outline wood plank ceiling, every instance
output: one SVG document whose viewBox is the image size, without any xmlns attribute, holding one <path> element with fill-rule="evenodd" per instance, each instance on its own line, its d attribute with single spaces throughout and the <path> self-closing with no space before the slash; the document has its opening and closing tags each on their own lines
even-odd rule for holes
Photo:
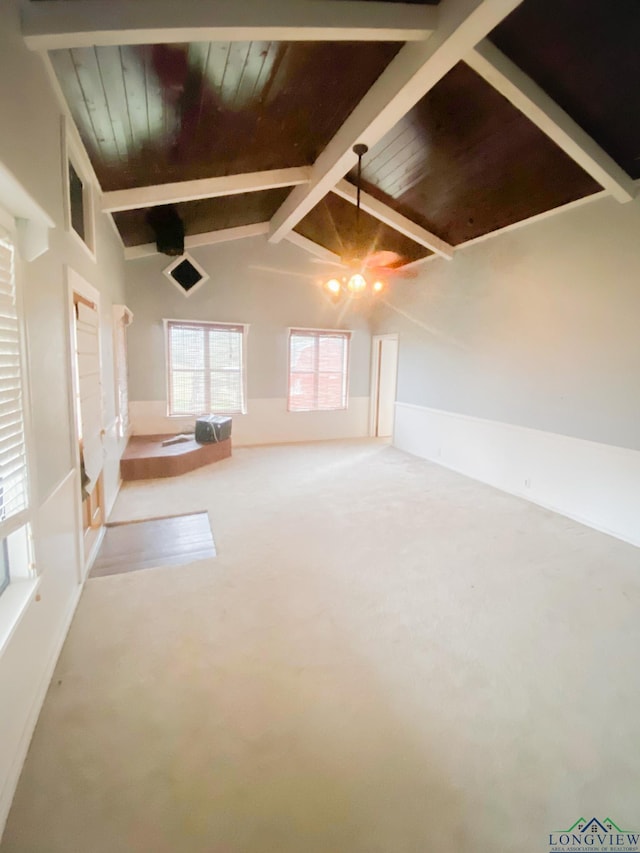
<svg viewBox="0 0 640 853">
<path fill-rule="evenodd" d="M 582 0 L 578 3 L 554 0 L 526 0 L 491 33 L 490 40 L 531 77 L 596 140 L 631 177 L 640 179 L 640 98 L 637 93 L 640 80 L 640 2 L 636 0 L 615 0 L 614 4 L 598 0 Z"/>
<path fill-rule="evenodd" d="M 340 134 L 360 104 L 389 77 L 408 48 L 398 41 L 195 41 L 188 43 L 122 44 L 54 49 L 48 55 L 100 184 L 104 192 L 301 166 L 311 167 Z M 602 185 L 583 169 L 569 144 L 563 151 L 534 116 L 525 115 L 464 62 L 464 53 L 421 96 L 408 103 L 403 117 L 375 139 L 363 163 L 363 188 L 389 213 L 379 218 L 362 213 L 360 246 L 396 251 L 407 263 L 429 257 L 432 251 L 414 241 L 398 222 L 401 216 L 453 247 L 599 192 Z M 524 72 L 593 139 L 597 157 L 609 157 L 632 178 L 640 178 L 640 49 L 640 1 L 618 0 L 613 4 L 590 0 L 514 0 L 515 10 L 487 34 L 488 41 Z M 293 190 L 287 187 L 178 203 L 187 236 L 271 220 Z M 354 205 L 332 193 L 328 192 L 291 226 L 300 234 L 339 255 L 351 252 L 355 219 Z M 113 214 L 126 247 L 153 242 L 142 195 L 140 208 Z M 439 0 L 403 0 L 415 6 L 436 6 Z M 496 6 L 495 0 L 476 0 L 479 7 Z M 333 0 L 337 17 L 343 0 Z M 355 170 L 346 179 L 355 182 Z"/>
<path fill-rule="evenodd" d="M 323 246 L 341 257 L 352 258 L 362 257 L 380 250 L 386 250 L 398 253 L 407 263 L 430 256 L 432 252 L 368 214 L 361 211 L 357 221 L 353 205 L 333 193 L 328 193 L 321 201 L 299 224 L 295 230 L 303 236 Z"/>
<path fill-rule="evenodd" d="M 289 191 L 287 187 L 179 203 L 174 206 L 184 223 L 185 235 L 189 236 L 268 221 L 283 202 Z M 113 214 L 115 222 L 122 236 L 125 246 L 144 245 L 155 241 L 154 231 L 146 220 L 148 209 L 139 208 Z"/>
<path fill-rule="evenodd" d="M 188 44 L 78 48 L 51 52 L 51 60 L 104 191 L 311 164 L 401 47 L 395 43 L 346 43 L 205 42 Z"/>
<path fill-rule="evenodd" d="M 502 96 L 461 61 L 371 150 L 363 167 L 363 188 L 401 213 L 455 245 L 598 191 L 600 186 Z"/>
</svg>

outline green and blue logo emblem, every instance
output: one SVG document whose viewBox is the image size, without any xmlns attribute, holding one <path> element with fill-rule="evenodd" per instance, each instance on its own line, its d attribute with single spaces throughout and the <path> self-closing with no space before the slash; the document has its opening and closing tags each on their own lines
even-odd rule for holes
<svg viewBox="0 0 640 853">
<path fill-rule="evenodd" d="M 621 829 L 610 817 L 603 820 L 593 817 L 590 819 L 580 818 L 568 829 L 550 833 L 549 838 L 549 853 L 564 853 L 569 851 L 586 850 L 613 853 L 638 853 L 640 849 L 640 832 Z"/>
</svg>

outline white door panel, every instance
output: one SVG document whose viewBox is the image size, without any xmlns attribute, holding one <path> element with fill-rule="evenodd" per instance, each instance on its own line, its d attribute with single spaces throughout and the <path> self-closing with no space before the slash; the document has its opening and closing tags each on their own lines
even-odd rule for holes
<svg viewBox="0 0 640 853">
<path fill-rule="evenodd" d="M 378 392 L 378 437 L 390 437 L 393 432 L 396 391 L 397 362 L 398 350 L 398 341 L 391 339 L 383 339 L 380 343 L 379 375 Z"/>
</svg>

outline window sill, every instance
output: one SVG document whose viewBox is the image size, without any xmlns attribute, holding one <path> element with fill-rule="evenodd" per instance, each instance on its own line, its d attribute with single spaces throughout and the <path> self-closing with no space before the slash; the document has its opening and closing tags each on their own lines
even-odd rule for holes
<svg viewBox="0 0 640 853">
<path fill-rule="evenodd" d="M 232 417 L 238 415 L 244 415 L 248 413 L 245 411 L 239 411 L 229 412 L 217 411 L 214 413 L 195 413 L 179 414 L 167 413 L 166 417 L 173 420 L 184 420 L 203 417 L 208 417 L 212 415 L 224 417 Z"/>
<path fill-rule="evenodd" d="M 348 406 L 335 408 L 327 409 L 294 409 L 288 408 L 287 412 L 291 414 L 327 413 L 348 411 Z"/>
<path fill-rule="evenodd" d="M 20 579 L 12 580 L 0 597 L 0 658 L 6 649 L 12 636 L 29 604 L 34 598 L 40 583 L 40 577 L 32 579 Z"/>
<path fill-rule="evenodd" d="M 96 255 L 94 249 L 77 233 L 73 227 L 68 227 L 67 232 L 75 243 L 84 250 L 84 251 L 95 264 L 97 261 Z"/>
</svg>

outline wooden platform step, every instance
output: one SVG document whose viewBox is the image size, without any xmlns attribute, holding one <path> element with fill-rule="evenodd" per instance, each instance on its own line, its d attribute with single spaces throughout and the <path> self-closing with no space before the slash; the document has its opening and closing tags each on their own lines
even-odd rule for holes
<svg viewBox="0 0 640 853">
<path fill-rule="evenodd" d="M 231 439 L 210 443 L 202 444 L 192 440 L 162 447 L 162 441 L 170 437 L 166 435 L 131 436 L 120 464 L 122 479 L 126 481 L 144 479 L 150 479 L 177 476 L 231 456 Z"/>
</svg>

